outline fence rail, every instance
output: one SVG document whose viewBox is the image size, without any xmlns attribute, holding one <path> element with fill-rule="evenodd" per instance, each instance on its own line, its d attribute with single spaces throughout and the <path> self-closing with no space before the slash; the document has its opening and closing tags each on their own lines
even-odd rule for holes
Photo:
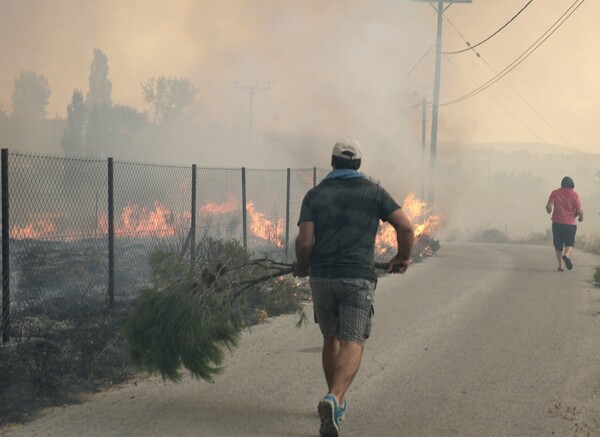
<svg viewBox="0 0 600 437">
<path fill-rule="evenodd" d="M 168 166 L 116 161 L 109 157 L 106 161 L 16 154 L 2 148 L 1 159 L 2 209 L 2 342 L 10 342 L 12 320 L 34 307 L 39 307 L 46 299 L 56 297 L 103 300 L 110 309 L 117 299 L 132 298 L 150 279 L 148 254 L 160 247 L 177 245 L 186 249 L 194 261 L 197 238 L 209 237 L 238 240 L 250 252 L 287 260 L 290 256 L 291 222 L 297 219 L 302 198 L 307 191 L 326 175 L 326 170 L 316 168 L 271 170 L 202 168 L 197 166 Z"/>
</svg>

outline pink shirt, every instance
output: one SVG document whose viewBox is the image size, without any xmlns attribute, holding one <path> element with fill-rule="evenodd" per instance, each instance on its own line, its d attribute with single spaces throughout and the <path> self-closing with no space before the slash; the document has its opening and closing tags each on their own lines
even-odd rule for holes
<svg viewBox="0 0 600 437">
<path fill-rule="evenodd" d="M 581 209 L 581 203 L 578 194 L 571 188 L 560 188 L 553 191 L 549 196 L 548 203 L 553 205 L 552 221 L 556 223 L 574 225 L 576 222 L 577 211 Z"/>
</svg>

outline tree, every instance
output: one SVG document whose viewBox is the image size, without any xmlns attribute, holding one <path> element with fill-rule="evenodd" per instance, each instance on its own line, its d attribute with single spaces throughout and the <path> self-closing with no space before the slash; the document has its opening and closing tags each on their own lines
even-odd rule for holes
<svg viewBox="0 0 600 437">
<path fill-rule="evenodd" d="M 64 131 L 61 143 L 65 155 L 75 155 L 82 156 L 84 153 L 84 132 L 87 114 L 87 108 L 85 104 L 82 92 L 76 89 L 73 93 L 71 104 L 68 105 L 67 112 L 67 126 Z"/>
<path fill-rule="evenodd" d="M 0 103 L 0 122 L 4 123 L 7 122 L 8 122 L 9 118 L 7 113 L 4 109 L 4 108 Z"/>
<path fill-rule="evenodd" d="M 147 114 L 141 113 L 134 108 L 124 105 L 116 105 L 112 108 L 111 141 L 108 152 L 112 156 L 117 156 L 123 159 L 139 159 L 140 155 L 136 156 L 136 152 L 143 153 L 146 141 L 145 134 L 145 129 L 147 126 Z"/>
<path fill-rule="evenodd" d="M 139 139 L 143 132 L 146 122 L 145 115 L 128 106 L 120 105 L 109 107 L 105 105 L 96 106 L 89 111 L 85 131 L 85 139 L 88 156 L 98 158 L 105 158 L 109 156 L 116 156 L 121 157 L 126 156 L 130 153 L 131 149 L 139 146 Z"/>
<path fill-rule="evenodd" d="M 51 90 L 47 78 L 42 75 L 38 75 L 33 71 L 21 71 L 18 77 L 15 79 L 12 97 L 13 113 L 13 117 L 17 119 L 36 120 L 46 117 L 46 108 L 51 94 Z"/>
<path fill-rule="evenodd" d="M 10 120 L 8 114 L 0 104 L 0 147 L 7 147 L 10 143 Z"/>
<path fill-rule="evenodd" d="M 145 100 L 151 105 L 155 120 L 160 124 L 171 120 L 179 116 L 188 108 L 193 104 L 198 89 L 186 78 L 170 77 L 161 76 L 151 78 L 141 84 Z"/>
<path fill-rule="evenodd" d="M 101 105 L 108 106 L 112 106 L 112 99 L 111 95 L 112 91 L 112 84 L 108 77 L 108 73 L 109 69 L 107 57 L 100 49 L 96 48 L 94 50 L 94 57 L 90 67 L 89 86 L 89 90 L 86 99 L 86 103 L 90 109 Z"/>
</svg>

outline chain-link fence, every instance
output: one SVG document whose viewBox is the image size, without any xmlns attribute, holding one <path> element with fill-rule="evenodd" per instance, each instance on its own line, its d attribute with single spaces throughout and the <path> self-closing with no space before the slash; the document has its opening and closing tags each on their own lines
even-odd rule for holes
<svg viewBox="0 0 600 437">
<path fill-rule="evenodd" d="M 10 153 L 3 148 L 2 171 L 3 342 L 8 342 L 11 336 L 19 337 L 23 330 L 17 322 L 43 317 L 48 301 L 58 302 L 63 311 L 69 311 L 70 301 L 83 305 L 95 302 L 105 308 L 111 307 L 117 299 L 130 299 L 150 281 L 149 256 L 155 250 L 165 248 L 186 251 L 193 258 L 195 243 L 205 237 L 239 240 L 250 253 L 288 261 L 293 257 L 293 243 L 302 196 L 323 177 L 327 171 L 318 169 L 263 170 L 166 166 L 124 162 L 36 156 Z"/>
</svg>

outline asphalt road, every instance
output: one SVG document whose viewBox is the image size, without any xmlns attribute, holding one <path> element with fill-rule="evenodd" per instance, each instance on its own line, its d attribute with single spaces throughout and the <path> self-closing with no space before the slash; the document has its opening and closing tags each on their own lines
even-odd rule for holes
<svg viewBox="0 0 600 437">
<path fill-rule="evenodd" d="M 437 257 L 411 267 L 406 275 L 382 277 L 376 290 L 374 326 L 359 373 L 348 394 L 348 416 L 341 429 L 341 436 L 557 436 L 600 435 L 600 290 L 589 284 L 600 257 L 575 251 L 573 271 L 557 272 L 552 247 L 493 245 L 444 244 Z M 7 436 L 281 436 L 318 436 L 317 402 L 326 392 L 320 365 L 320 333 L 314 324 L 296 330 L 296 315 L 277 318 L 252 330 L 227 360 L 227 370 L 212 384 L 187 378 L 180 384 L 165 383 L 157 378 L 144 378 L 115 389 L 90 396 L 82 404 L 46 410 L 36 421 L 5 431 Z"/>
</svg>

